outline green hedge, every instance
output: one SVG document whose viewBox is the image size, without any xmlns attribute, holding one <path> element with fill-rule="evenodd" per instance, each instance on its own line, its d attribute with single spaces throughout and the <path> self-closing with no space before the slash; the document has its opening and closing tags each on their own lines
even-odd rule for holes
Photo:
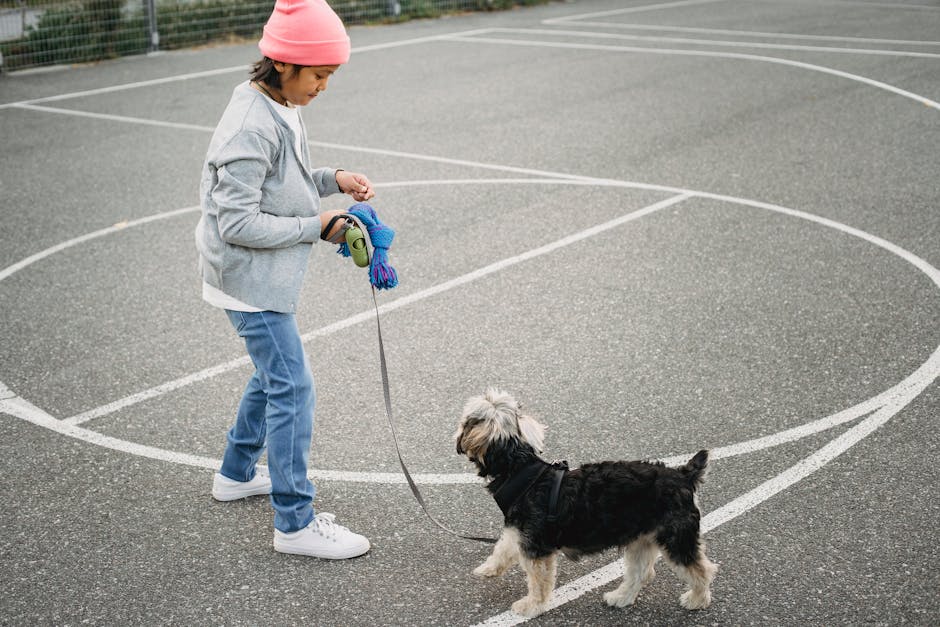
<svg viewBox="0 0 940 627">
<path fill-rule="evenodd" d="M 0 43 L 4 71 L 44 65 L 87 62 L 146 52 L 149 48 L 148 18 L 142 6 L 128 12 L 123 10 L 125 0 L 87 0 L 58 6 L 45 10 L 36 26 L 29 27 L 20 39 Z M 160 49 L 176 49 L 236 38 L 257 38 L 274 5 L 274 0 L 184 0 L 161 2 L 156 7 Z M 436 17 L 452 11 L 492 10 L 543 3 L 549 0 L 400 0 L 401 12 L 399 16 L 386 15 L 387 0 L 341 0 L 330 3 L 347 24 L 404 20 L 413 18 Z"/>
</svg>

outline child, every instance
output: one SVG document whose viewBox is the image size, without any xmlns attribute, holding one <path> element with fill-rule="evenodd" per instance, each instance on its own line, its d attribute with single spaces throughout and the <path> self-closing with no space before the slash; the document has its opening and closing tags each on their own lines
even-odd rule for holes
<svg viewBox="0 0 940 627">
<path fill-rule="evenodd" d="M 253 67 L 250 80 L 237 86 L 211 140 L 201 180 L 202 217 L 195 231 L 205 301 L 225 310 L 238 335 L 244 339 L 255 370 L 243 394 L 219 472 L 215 476 L 211 495 L 218 500 L 225 501 L 269 493 L 275 513 L 274 549 L 280 552 L 340 560 L 361 555 L 370 550 L 369 540 L 336 523 L 332 514 L 315 512 L 311 504 L 316 490 L 307 475 L 315 402 L 314 383 L 294 316 L 311 246 L 320 238 L 336 242 L 342 233 L 344 220 L 337 220 L 329 233 L 324 232 L 338 211 L 320 211 L 320 197 L 343 191 L 359 202 L 375 196 L 369 179 L 365 175 L 327 168 L 311 169 L 306 130 L 298 110 L 325 89 L 332 74 L 350 58 L 350 43 L 342 22 L 324 0 L 278 0 L 258 45 L 264 58 Z M 267 445 L 270 478 L 256 474 L 256 463 Z"/>
</svg>

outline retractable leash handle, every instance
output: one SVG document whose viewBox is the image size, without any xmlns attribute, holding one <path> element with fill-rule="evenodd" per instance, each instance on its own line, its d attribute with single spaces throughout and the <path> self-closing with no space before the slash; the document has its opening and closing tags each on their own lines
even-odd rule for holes
<svg viewBox="0 0 940 627">
<path fill-rule="evenodd" d="M 346 244 L 354 262 L 359 267 L 368 267 L 370 263 L 370 258 L 363 230 L 356 226 L 353 218 L 349 218 L 347 222 L 353 224 L 345 230 Z"/>
<path fill-rule="evenodd" d="M 321 238 L 334 244 L 342 244 L 344 240 L 347 248 L 357 267 L 368 267 L 370 263 L 370 257 L 364 229 L 360 227 L 355 217 L 349 214 L 338 214 L 331 219 L 321 232 Z M 335 234 L 328 238 L 328 234 L 332 232 L 336 224 L 340 219 L 345 222 Z"/>
</svg>

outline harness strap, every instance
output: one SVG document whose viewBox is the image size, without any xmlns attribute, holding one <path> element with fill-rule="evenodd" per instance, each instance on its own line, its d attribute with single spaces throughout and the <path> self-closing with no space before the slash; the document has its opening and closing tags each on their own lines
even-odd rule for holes
<svg viewBox="0 0 940 627">
<path fill-rule="evenodd" d="M 492 496 L 502 512 L 506 517 L 511 506 L 529 490 L 543 475 L 552 466 L 541 460 L 537 460 L 527 466 L 520 472 L 506 480 Z"/>
<path fill-rule="evenodd" d="M 553 465 L 555 475 L 549 501 L 549 506 L 547 520 L 548 524 L 553 524 L 557 522 L 558 518 L 557 504 L 560 493 L 561 482 L 568 469 L 567 462 L 562 461 Z"/>
</svg>

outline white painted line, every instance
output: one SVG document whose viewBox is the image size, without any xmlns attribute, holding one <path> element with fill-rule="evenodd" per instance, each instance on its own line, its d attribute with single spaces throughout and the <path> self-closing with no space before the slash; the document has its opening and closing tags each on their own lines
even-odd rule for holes
<svg viewBox="0 0 940 627">
<path fill-rule="evenodd" d="M 742 454 L 794 439 L 849 420 L 849 414 L 870 411 L 871 407 L 887 399 L 884 407 L 826 447 L 808 458 L 809 462 L 793 468 L 714 512 L 703 521 L 703 528 L 710 529 L 742 514 L 822 466 L 827 458 L 831 459 L 884 423 L 932 382 L 940 371 L 940 347 L 918 370 L 896 386 L 876 397 L 825 419 L 763 438 L 724 447 L 723 456 Z M 218 469 L 219 460 L 174 452 L 121 440 L 57 420 L 20 398 L 9 398 L 10 390 L 0 382 L 0 390 L 6 398 L 0 401 L 0 412 L 5 412 L 69 436 L 116 450 L 160 460 L 212 469 Z M 862 238 L 897 254 L 923 271 L 940 287 L 940 272 L 912 254 L 882 239 L 830 220 L 802 212 L 764 203 L 688 190 L 658 204 L 663 208 L 693 196 L 735 202 L 810 220 Z M 614 579 L 619 575 L 621 566 L 617 561 L 559 589 L 555 606 L 562 604 Z M 403 483 L 404 479 L 397 473 L 348 472 L 311 469 L 310 478 L 357 482 Z M 420 474 L 415 477 L 419 483 L 430 484 L 476 483 L 480 480 L 470 473 L 455 474 Z M 509 612 L 493 618 L 490 624 L 516 624 L 521 618 Z M 569 184 L 588 184 L 588 181 L 573 181 Z M 563 180 L 551 180 L 551 184 L 563 184 Z M 620 186 L 629 187 L 629 183 L 621 182 Z M 617 219 L 626 221 L 629 215 Z M 653 204 L 644 210 L 652 210 Z"/>
<path fill-rule="evenodd" d="M 725 1 L 723 0 L 680 0 L 676 1 L 611 10 L 579 14 L 546 20 L 543 23 L 562 23 L 570 21 L 577 21 L 583 19 L 601 17 L 606 17 L 631 13 L 647 12 L 673 8 L 705 4 L 710 4 Z"/>
<path fill-rule="evenodd" d="M 84 97 L 101 95 L 134 89 L 150 87 L 180 81 L 205 78 L 237 72 L 244 72 L 247 78 L 251 65 L 247 63 L 241 65 L 169 76 L 160 78 L 134 82 L 93 89 L 50 96 L 10 103 L 0 104 L 0 109 L 44 102 L 52 102 Z M 352 49 L 351 53 L 362 53 L 388 49 L 398 47 L 432 42 L 448 36 L 443 34 L 357 47 Z M 475 29 L 461 32 L 456 34 L 470 35 L 486 33 L 490 29 Z"/>
<path fill-rule="evenodd" d="M 54 254 L 79 244 L 129 228 L 187 213 L 200 211 L 199 205 L 159 213 L 135 220 L 124 222 L 65 241 L 23 259 L 0 271 L 0 281 L 1 281 L 33 264 Z M 576 180 L 559 179 L 468 179 L 409 181 L 383 183 L 373 183 L 376 188 L 390 188 L 416 186 L 474 184 L 548 184 L 571 185 L 597 185 L 599 180 L 583 177 Z M 646 186 L 638 184 L 630 187 L 675 193 L 684 193 L 653 185 Z M 416 158 L 422 157 L 426 160 L 435 160 L 435 157 L 415 155 Z M 545 173 L 554 176 L 566 176 L 554 173 Z M 347 150 L 356 150 L 353 146 Z"/>
<path fill-rule="evenodd" d="M 940 41 L 888 39 L 830 35 L 814 35 L 772 32 L 673 26 L 649 24 L 606 22 L 579 21 L 570 25 L 632 30 L 644 30 L 660 32 L 673 32 L 703 34 L 728 35 L 738 37 L 749 37 L 773 39 L 789 39 L 819 41 L 836 41 L 850 43 L 923 46 L 940 46 Z M 555 20 L 545 20 L 542 24 L 548 24 Z"/>
<path fill-rule="evenodd" d="M 932 108 L 940 110 L 940 103 L 914 93 L 872 79 L 822 66 L 781 58 L 730 52 L 651 48 L 594 44 L 556 42 L 480 37 L 465 38 L 461 37 L 450 37 L 450 41 L 473 43 L 474 42 L 507 45 L 577 50 L 589 50 L 684 56 L 695 56 L 760 61 L 806 69 L 844 78 L 872 86 L 905 97 Z M 521 33 L 531 32 L 524 29 L 517 29 Z"/>
<path fill-rule="evenodd" d="M 13 107 L 25 104 L 30 104 L 44 102 L 51 102 L 84 97 L 108 94 L 143 87 L 155 86 L 172 82 L 209 77 L 240 71 L 248 73 L 249 68 L 246 64 L 237 66 L 190 73 L 161 78 L 122 84 L 50 96 L 3 104 L 0 108 Z"/>
<path fill-rule="evenodd" d="M 9 389 L 1 380 L 0 383 L 0 400 L 12 398 L 17 395 Z"/>
<path fill-rule="evenodd" d="M 89 233 L 66 241 L 41 251 L 7 267 L 0 271 L 0 281 L 5 279 L 28 266 L 61 251 L 87 241 L 117 232 L 127 228 L 199 210 L 199 206 L 194 207 L 188 207 L 150 216 L 136 220 L 118 224 Z"/>
<path fill-rule="evenodd" d="M 411 159 L 520 174 L 558 178 L 568 180 L 595 181 L 597 178 L 573 174 L 564 174 L 536 169 L 499 165 L 489 163 L 399 151 L 318 141 L 308 141 L 309 145 L 316 147 Z M 57 114 L 158 127 L 213 133 L 214 127 L 141 118 L 29 104 L 14 104 L 10 107 L 33 110 L 40 112 Z"/>
<path fill-rule="evenodd" d="M 921 387 L 914 393 L 901 396 L 877 411 L 809 456 L 775 477 L 705 516 L 702 522 L 703 531 L 707 532 L 739 516 L 825 466 L 886 423 L 925 388 Z M 940 352 L 935 352 L 931 359 L 936 362 Z"/>
<path fill-rule="evenodd" d="M 8 414 L 63 435 L 106 448 L 142 457 L 202 468 L 216 469 L 220 468 L 220 461 L 210 458 L 165 450 L 115 438 L 57 420 L 41 409 L 19 397 L 0 400 L 0 413 Z"/>
<path fill-rule="evenodd" d="M 375 44 L 364 46 L 359 46 L 352 49 L 352 53 L 360 53 L 384 50 L 399 47 L 434 42 L 448 36 L 448 34 L 441 34 L 396 41 Z M 490 28 L 482 28 L 459 32 L 466 34 L 481 34 L 489 32 Z"/>
<path fill-rule="evenodd" d="M 686 0 L 682 1 L 671 2 L 595 12 L 576 14 L 543 20 L 542 24 L 564 24 L 573 22 L 579 23 L 583 20 L 657 10 L 719 2 L 724 0 Z M 862 8 L 877 7 L 895 9 L 915 9 L 938 10 L 940 6 L 916 5 L 893 3 L 857 2 L 834 0 L 827 0 L 824 4 L 837 5 L 842 4 Z M 822 3 L 817 0 L 812 1 Z"/>
<path fill-rule="evenodd" d="M 244 356 L 225 363 L 199 371 L 123 398 L 93 409 L 62 420 L 62 423 L 70 425 L 78 425 L 89 421 L 121 410 L 131 406 L 198 382 L 212 378 L 241 367 L 251 365 L 251 360 L 249 356 Z"/>
<path fill-rule="evenodd" d="M 493 29 L 493 33 L 523 33 L 527 34 L 576 36 L 580 37 L 679 44 L 700 45 L 720 47 L 733 47 L 814 52 L 919 58 L 940 58 L 940 53 L 862 48 L 851 48 L 827 46 L 816 46 L 760 42 L 738 41 L 638 35 L 631 35 L 620 33 L 604 33 L 589 31 L 530 29 Z M 585 26 L 604 26 L 604 23 L 578 23 Z M 939 46 L 940 42 L 926 42 Z"/>
<path fill-rule="evenodd" d="M 602 185 L 653 190 L 706 198 L 763 209 L 818 223 L 872 243 L 904 259 L 925 273 L 940 287 L 940 276 L 934 268 L 921 259 L 887 241 L 846 225 L 804 212 L 766 203 L 722 195 L 670 187 L 621 181 L 579 181 L 523 179 L 455 179 L 457 180 L 409 181 L 384 184 L 380 187 L 399 187 L 421 185 L 504 184 Z M 921 367 L 899 384 L 860 404 L 832 415 L 782 432 L 713 450 L 713 459 L 743 454 L 790 442 L 851 421 L 878 408 L 906 387 L 937 375 Z M 80 424 L 191 384 L 248 364 L 245 357 L 198 372 L 66 419 L 67 424 Z M 372 311 L 366 311 L 346 319 L 303 335 L 304 341 L 327 335 L 371 319 Z M 388 312 L 444 290 L 441 285 L 383 305 L 381 311 Z M 126 225 L 141 224 L 193 209 L 189 208 L 151 217 Z M 674 464 L 683 463 L 689 456 L 684 454 L 665 458 L 666 463 Z M 449 282 L 452 287 L 467 281 L 459 277 Z M 105 234 L 114 230 L 104 230 L 98 234 Z M 86 236 L 77 240 L 90 239 Z"/>
<path fill-rule="evenodd" d="M 142 125 L 183 130 L 193 130 L 201 132 L 214 132 L 214 127 L 198 125 L 125 116 L 72 109 L 66 109 L 26 103 L 17 103 L 6 106 L 13 108 L 80 117 L 114 122 L 131 123 Z"/>
<path fill-rule="evenodd" d="M 940 346 L 918 369 L 903 381 L 875 397 L 852 408 L 815 422 L 769 436 L 713 450 L 715 458 L 739 455 L 800 434 L 809 435 L 820 429 L 843 423 L 874 410 L 868 417 L 809 456 L 778 475 L 705 516 L 702 521 L 702 529 L 704 533 L 738 517 L 821 468 L 882 426 L 916 397 L 940 375 Z M 901 257 L 922 271 L 940 288 L 940 271 L 922 259 L 886 240 L 840 223 L 804 212 L 762 203 L 747 203 L 753 205 L 815 222 L 866 240 Z M 622 576 L 622 560 L 618 560 L 556 589 L 549 609 L 554 609 Z M 519 624 L 529 620 L 508 610 L 479 624 L 489 626 L 506 626 Z M 664 461 L 676 465 L 686 460 L 687 456 L 675 456 Z M 720 195 L 697 194 L 716 199 L 729 199 Z"/>
<path fill-rule="evenodd" d="M 499 261 L 431 287 L 380 305 L 379 312 L 384 314 L 469 283 L 512 266 L 557 250 L 652 213 L 679 203 L 689 198 L 689 194 L 680 194 L 608 221 L 594 226 L 545 245 Z M 116 412 L 139 403 L 248 364 L 251 359 L 243 357 L 238 359 L 174 380 L 65 419 L 64 424 L 77 425 Z M 304 344 L 315 338 L 330 335 L 339 331 L 374 319 L 374 311 L 367 310 L 322 328 L 301 335 Z"/>
<path fill-rule="evenodd" d="M 940 110 L 940 104 L 925 97 L 873 79 L 823 66 L 780 58 L 730 52 L 666 49 L 541 41 L 475 37 L 468 38 L 453 35 L 436 37 L 437 41 L 451 41 L 592 50 L 604 50 L 653 54 L 712 57 L 758 61 L 795 67 L 828 74 L 866 84 L 908 98 L 932 108 Z M 413 153 L 324 142 L 309 142 L 311 146 L 427 161 L 530 175 L 579 180 L 597 180 L 586 176 L 563 174 L 536 169 L 496 165 L 489 163 L 424 155 Z M 48 107 L 17 103 L 8 106 L 59 114 L 185 130 L 212 132 L 212 127 L 139 118 Z M 617 35 L 575 31 L 563 31 L 539 29 L 500 29 L 500 32 L 527 34 L 545 34 L 556 35 L 560 33 L 584 35 L 590 37 L 617 37 Z M 476 32 L 490 32 L 497 29 L 484 29 Z"/>
<path fill-rule="evenodd" d="M 155 460 L 213 470 L 219 470 L 222 460 L 172 451 L 119 439 L 56 419 L 41 409 L 19 397 L 15 396 L 10 398 L 0 398 L 0 414 L 8 414 L 65 436 L 116 451 Z M 312 479 L 391 484 L 403 484 L 407 482 L 401 473 L 352 472 L 312 469 L 307 474 Z M 469 473 L 453 474 L 416 473 L 411 476 L 418 483 L 431 485 L 438 484 L 470 484 L 481 482 L 478 476 Z M 268 472 L 267 467 L 259 464 L 258 468 L 264 475 Z"/>
<path fill-rule="evenodd" d="M 826 4 L 850 6 L 857 8 L 862 8 L 875 7 L 896 10 L 930 10 L 935 11 L 940 10 L 940 6 L 933 5 L 915 4 L 890 3 L 884 2 L 869 2 L 866 0 L 857 1 L 847 0 L 825 0 Z"/>
<path fill-rule="evenodd" d="M 907 251 L 887 241 L 849 226 L 807 213 L 767 203 L 721 195 L 669 187 L 620 181 L 582 181 L 515 179 L 466 180 L 410 181 L 384 184 L 389 187 L 425 184 L 546 184 L 587 185 L 592 184 L 667 191 L 682 195 L 706 198 L 763 209 L 818 223 L 872 243 L 904 259 L 925 273 L 940 288 L 940 271 Z M 934 380 L 940 371 L 935 359 L 931 359 L 898 384 L 874 397 L 841 412 L 774 434 L 713 449 L 713 459 L 742 455 L 793 441 L 854 420 L 877 409 L 901 396 L 910 396 L 912 390 L 919 391 Z M 67 424 L 105 414 L 191 383 L 248 363 L 243 358 L 149 390 L 62 422 Z M 372 481 L 399 483 L 403 478 L 393 473 L 379 473 L 312 470 L 315 477 L 352 481 Z M 304 335 L 304 339 L 325 335 L 372 318 L 372 312 L 368 311 Z M 466 474 L 431 474 L 421 475 L 421 482 L 445 484 L 469 482 Z M 385 305 L 382 311 L 389 311 L 415 301 L 414 296 Z M 692 454 L 687 454 L 662 459 L 668 464 L 684 463 Z M 425 297 L 440 291 L 442 285 L 425 291 Z M 173 453 L 166 450 L 161 458 L 172 457 Z M 468 280 L 460 277 L 454 281 Z"/>
<path fill-rule="evenodd" d="M 547 177 L 565 180 L 585 181 L 592 182 L 600 180 L 595 177 L 555 172 L 537 169 L 493 164 L 484 162 L 439 157 L 407 152 L 353 146 L 323 142 L 310 142 L 313 146 L 343 150 L 350 150 L 364 153 L 418 160 L 430 161 L 438 163 L 505 172 L 515 174 Z"/>
</svg>

